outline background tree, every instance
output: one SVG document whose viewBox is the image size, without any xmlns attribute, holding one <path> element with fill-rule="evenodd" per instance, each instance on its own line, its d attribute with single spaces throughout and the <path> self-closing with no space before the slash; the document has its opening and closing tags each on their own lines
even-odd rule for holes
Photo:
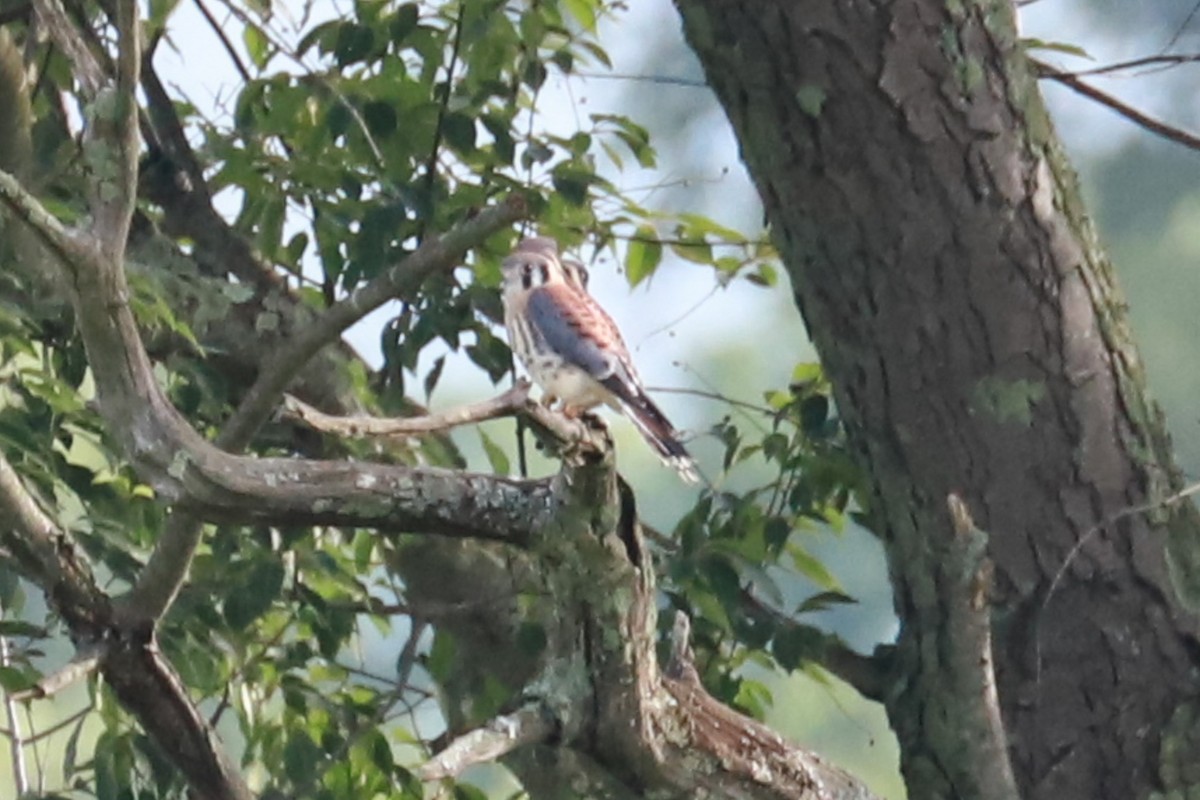
<svg viewBox="0 0 1200 800">
<path fill-rule="evenodd" d="M 1194 781 L 1193 508 L 1187 503 L 1127 330 L 1119 296 L 1041 105 L 1031 63 L 1006 3 L 947 4 L 918 0 L 879 7 L 679 2 L 687 36 L 731 119 L 828 377 L 806 364 L 759 409 L 715 422 L 715 479 L 669 535 L 645 536 L 637 511 L 648 495 L 617 477 L 609 435 L 530 405 L 519 389 L 455 414 L 424 414 L 405 389 L 436 390 L 448 350 L 460 351 L 495 383 L 507 380 L 510 356 L 493 332 L 499 259 L 515 242 L 517 221 L 600 254 L 618 241 L 630 283 L 646 280 L 669 248 L 727 280 L 773 283 L 773 248 L 696 215 L 652 212 L 621 192 L 598 165 L 654 164 L 645 130 L 624 117 L 595 113 L 566 135 L 540 127 L 537 101 L 549 75 L 604 68 L 595 3 L 370 4 L 308 24 L 293 44 L 264 7 L 225 6 L 247 55 L 231 128 L 210 121 L 163 85 L 154 54 L 171 43 L 173 5 L 83 5 L 42 0 L 6 11 L 2 200 L 7 208 L 0 486 L 5 554 L 3 678 L 15 765 L 28 763 L 19 705 L 86 677 L 91 709 L 61 720 L 60 770 L 17 771 L 17 789 L 105 796 L 328 796 L 422 796 L 421 781 L 452 780 L 467 764 L 501 757 L 529 796 L 867 797 L 858 782 L 756 724 L 772 697 L 750 666 L 826 669 L 885 706 L 897 736 L 911 797 L 1183 796 Z M 801 616 L 848 598 L 804 546 L 806 525 L 841 526 L 852 513 L 884 541 L 902 628 L 896 644 L 862 656 Z M 448 428 L 510 414 L 563 463 L 547 478 L 525 478 L 529 453 L 500 446 L 512 423 L 480 428 L 481 474 Z M 373 373 L 338 338 L 352 323 L 395 297 L 404 303 L 383 334 L 384 366 Z M 387 634 L 404 642 L 386 670 L 355 652 Z M 780 578 L 803 572 L 821 589 L 791 610 Z M 66 632 L 77 652 L 65 669 L 51 669 L 38 652 Z M 340 434 L 383 426 L 393 436 L 363 444 Z M 38 587 L 50 613 L 25 598 Z M 233 223 L 214 206 L 235 202 Z"/>
</svg>

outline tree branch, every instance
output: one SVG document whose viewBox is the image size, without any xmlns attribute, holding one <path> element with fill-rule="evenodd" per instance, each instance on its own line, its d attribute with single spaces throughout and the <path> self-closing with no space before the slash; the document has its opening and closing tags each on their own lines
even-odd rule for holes
<svg viewBox="0 0 1200 800">
<path fill-rule="evenodd" d="M 1040 76 L 1057 82 L 1109 108 L 1134 123 L 1162 137 L 1194 150 L 1200 150 L 1200 137 L 1179 128 L 1169 125 L 1134 108 L 1115 97 L 1092 86 L 1079 78 L 1076 74 L 1063 71 L 1044 62 L 1031 60 L 1033 65 L 1038 71 Z"/>
<path fill-rule="evenodd" d="M 103 400 L 106 387 L 114 396 L 126 398 L 115 405 L 146 409 L 141 426 L 125 426 L 121 442 L 149 445 L 131 459 L 171 497 L 184 500 L 178 507 L 204 518 L 247 522 L 264 511 L 297 522 L 355 525 L 524 541 L 529 529 L 516 510 L 526 508 L 523 500 L 545 489 L 481 476 L 470 477 L 428 469 L 240 458 L 221 452 L 200 438 L 166 401 L 148 376 L 149 367 L 125 309 L 118 309 L 116 324 L 95 313 L 96 340 L 85 337 L 85 343 L 109 339 L 102 349 L 113 354 L 124 368 L 97 386 Z M 393 296 L 413 293 L 428 274 L 452 266 L 463 253 L 524 213 L 524 202 L 516 195 L 426 244 L 280 345 L 278 352 L 264 361 L 256 381 L 215 442 L 224 450 L 240 451 L 271 412 L 282 390 L 322 346 L 338 339 L 345 328 Z M 197 522 L 180 519 L 168 524 L 124 608 L 140 614 L 144 609 L 163 614 L 184 579 L 201 532 Z M 274 461 L 276 469 L 261 471 L 266 461 Z M 455 505 L 429 501 L 454 497 Z M 408 498 L 416 504 L 408 508 L 397 499 Z M 497 528 L 480 527 L 483 520 Z"/>
<path fill-rule="evenodd" d="M 93 260 L 93 255 L 87 248 L 83 240 L 64 226 L 40 204 L 38 200 L 23 187 L 18 179 L 9 172 L 0 170 L 0 200 L 12 215 L 27 225 L 42 243 L 71 271 Z"/>
<path fill-rule="evenodd" d="M 867 699 L 882 701 L 889 685 L 887 660 L 878 656 L 868 656 L 857 652 L 837 635 L 823 631 L 816 627 L 804 625 L 775 608 L 770 607 L 748 591 L 742 591 L 742 603 L 750 614 L 771 618 L 777 627 L 804 631 L 813 642 L 811 651 L 804 654 L 812 661 L 847 683 Z"/>
<path fill-rule="evenodd" d="M 549 710 L 540 702 L 533 702 L 512 713 L 498 716 L 479 728 L 456 738 L 444 749 L 419 768 L 416 774 L 424 782 L 456 777 L 469 766 L 493 761 L 525 745 L 546 742 L 556 735 L 558 726 Z"/>
<path fill-rule="evenodd" d="M 97 586 L 87 563 L 76 551 L 73 542 L 41 508 L 33 496 L 25 487 L 7 459 L 0 455 L 0 520 L 0 538 L 11 554 L 20 573 L 42 590 L 68 626 L 99 630 L 108 618 L 107 597 Z"/>
<path fill-rule="evenodd" d="M 384 418 L 365 415 L 343 416 L 329 415 L 290 395 L 285 395 L 282 412 L 284 417 L 299 421 L 315 430 L 344 437 L 388 437 L 420 435 L 447 430 L 452 428 L 516 414 L 524 411 L 529 403 L 529 383 L 521 382 L 502 394 L 482 402 L 460 406 L 446 411 L 414 417 Z"/>
<path fill-rule="evenodd" d="M 16 694 L 4 691 L 4 704 L 8 725 L 8 737 L 15 792 L 18 798 L 23 797 L 30 791 L 24 751 L 27 740 L 22 729 L 17 707 L 18 699 Z M 8 669 L 11 665 L 8 638 L 0 635 L 0 667 Z M 4 611 L 0 607 L 0 614 Z"/>
<path fill-rule="evenodd" d="M 402 418 L 382 418 L 364 415 L 336 416 L 325 414 L 294 397 L 285 396 L 283 412 L 285 416 L 302 422 L 315 430 L 345 437 L 388 437 L 429 434 L 445 431 L 455 427 L 507 416 L 519 416 L 527 420 L 539 439 L 549 444 L 555 453 L 573 449 L 604 450 L 608 445 L 597 435 L 596 418 L 589 417 L 574 419 L 564 416 L 529 398 L 530 383 L 522 380 L 500 395 L 479 403 L 465 405 L 442 412 Z"/>
<path fill-rule="evenodd" d="M 225 449 L 240 448 L 269 415 L 292 377 L 321 347 L 338 339 L 345 330 L 364 316 L 391 299 L 410 296 L 430 274 L 453 267 L 464 253 L 497 231 L 521 218 L 525 213 L 525 202 L 519 195 L 512 195 L 499 204 L 488 208 L 439 237 L 428 239 L 411 254 L 356 291 L 349 297 L 330 306 L 313 325 L 300 332 L 267 362 L 236 412 L 226 425 L 216 443 Z"/>
<path fill-rule="evenodd" d="M 234 763 L 229 760 L 217 739 L 215 732 L 189 698 L 185 687 L 178 675 L 158 649 L 151 626 L 122 631 L 126 634 L 115 640 L 103 662 L 104 677 L 125 708 L 134 714 L 149 737 L 170 753 L 173 762 L 185 776 L 195 796 L 204 800 L 253 800 L 254 796 Z"/>
<path fill-rule="evenodd" d="M 123 259 L 131 221 L 136 202 L 139 148 L 138 108 L 136 97 L 141 59 L 140 24 L 137 0 L 115 0 L 115 21 L 118 37 L 118 50 L 115 85 L 106 88 L 94 97 L 90 117 L 90 124 L 85 131 L 84 154 L 92 169 L 95 185 L 92 203 L 92 230 L 102 251 L 111 259 Z"/>
<path fill-rule="evenodd" d="M 70 18 L 60 0 L 36 0 L 33 4 L 39 22 L 49 33 L 55 44 L 66 56 L 71 63 L 73 74 L 79 82 L 85 96 L 90 100 L 94 100 L 108 82 L 105 69 L 79 33 L 74 23 Z"/>
<path fill-rule="evenodd" d="M 976 526 L 964 501 L 956 493 L 947 496 L 947 507 L 955 538 L 949 543 L 939 593 L 947 607 L 948 636 L 956 645 L 947 657 L 957 663 L 951 670 L 965 685 L 948 690 L 947 696 L 965 700 L 955 711 L 962 724 L 960 768 L 974 773 L 982 800 L 1011 800 L 1019 796 L 1008 752 L 1008 743 L 1001 715 L 992 658 L 990 591 L 993 567 L 987 556 L 988 535 Z"/>
<path fill-rule="evenodd" d="M 190 701 L 184 686 L 154 644 L 152 627 L 122 628 L 115 623 L 109 598 L 98 589 L 85 563 L 78 558 L 68 536 L 40 509 L 7 461 L 0 455 L 0 520 L 0 538 L 7 543 L 21 572 L 41 587 L 50 605 L 65 622 L 79 648 L 76 659 L 61 673 L 62 679 L 78 677 L 99 653 L 99 667 L 125 707 L 135 715 L 147 734 L 164 748 L 201 799 L 208 800 L 250 800 L 252 793 L 216 743 L 214 733 Z M 61 679 L 51 675 L 46 681 L 55 682 Z"/>
<path fill-rule="evenodd" d="M 514 482 L 482 475 L 468 476 L 442 470 L 234 457 L 220 451 L 200 437 L 167 401 L 156 381 L 127 302 L 128 292 L 119 260 L 93 259 L 88 269 L 76 269 L 74 304 L 80 329 L 96 381 L 100 409 L 133 464 L 156 490 L 182 508 L 206 518 L 231 521 L 354 525 L 522 541 L 528 532 L 530 501 L 548 491 L 546 484 Z M 463 252 L 525 213 L 523 200 L 515 196 L 441 236 L 429 240 L 414 253 L 338 305 L 289 343 L 264 371 L 218 441 L 224 446 L 240 448 L 269 413 L 279 392 L 303 362 L 352 323 L 393 296 L 408 294 L 431 272 L 453 265 Z M 0 172 L 0 193 L 16 198 L 18 210 L 52 241 L 72 241 L 35 199 Z M 186 562 L 174 564 L 176 575 L 186 571 Z M 160 541 L 161 546 L 173 548 L 174 540 Z"/>
<path fill-rule="evenodd" d="M 107 644 L 104 640 L 96 642 L 86 642 L 78 648 L 73 658 L 63 667 L 50 674 L 43 677 L 31 688 L 13 695 L 13 700 L 24 701 L 48 698 L 92 674 L 99 666 L 107 650 Z"/>
</svg>

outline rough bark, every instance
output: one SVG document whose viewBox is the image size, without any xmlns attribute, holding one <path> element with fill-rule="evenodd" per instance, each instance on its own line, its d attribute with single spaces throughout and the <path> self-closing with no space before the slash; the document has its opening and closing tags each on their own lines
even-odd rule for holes
<svg viewBox="0 0 1200 800">
<path fill-rule="evenodd" d="M 516 717 L 549 718 L 554 735 L 541 744 L 512 751 L 504 759 L 533 798 L 593 797 L 610 799 L 743 798 L 747 800 L 868 800 L 874 796 L 856 779 L 716 701 L 705 691 L 686 657 L 661 670 L 655 653 L 657 612 L 653 566 L 643 541 L 632 493 L 615 478 L 609 449 L 600 461 L 566 468 L 555 481 L 552 520 L 533 534 L 529 550 L 518 554 L 424 539 L 406 551 L 401 566 L 420 617 L 423 602 L 432 605 L 427 617 L 454 634 L 459 645 L 454 674 L 442 686 L 451 702 L 451 729 L 472 731 L 454 739 L 445 759 L 436 756 L 431 774 L 443 775 L 444 761 L 461 767 L 473 762 L 460 751 L 480 738 L 480 761 L 492 753 L 498 734 Z M 471 704 L 486 675 L 510 688 L 523 711 L 497 718 L 478 735 L 485 721 L 472 717 Z M 539 629 L 546 644 L 535 652 L 515 646 L 520 629 Z M 463 608 L 450 616 L 433 609 Z M 521 738 L 510 726 L 509 738 Z"/>
<path fill-rule="evenodd" d="M 1194 727 L 1189 705 L 1197 690 L 1196 621 L 1178 598 L 1192 599 L 1190 545 L 1200 528 L 1192 505 L 1161 505 L 1179 486 L 1159 411 L 1149 399 L 1112 270 L 1094 237 L 1019 42 L 1008 2 L 743 2 L 676 0 L 691 44 L 736 131 L 804 314 L 871 486 L 869 509 L 887 550 L 902 625 L 888 705 L 911 798 L 991 797 L 973 741 L 989 734 L 969 711 L 983 704 L 978 659 L 962 659 L 947 593 L 946 552 L 955 535 L 945 498 L 958 492 L 987 534 L 996 577 L 991 599 L 999 704 L 1022 797 L 1132 798 L 1195 785 L 1176 764 Z M 1127 509 L 1158 505 L 1150 514 Z"/>
</svg>

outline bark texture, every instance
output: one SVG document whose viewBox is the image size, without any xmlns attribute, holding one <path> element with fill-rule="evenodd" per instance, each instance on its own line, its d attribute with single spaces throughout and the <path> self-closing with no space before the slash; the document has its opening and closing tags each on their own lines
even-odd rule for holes
<svg viewBox="0 0 1200 800">
<path fill-rule="evenodd" d="M 1022 797 L 1130 798 L 1187 788 L 1187 772 L 1173 765 L 1196 717 L 1188 709 L 1197 689 L 1196 621 L 1178 598 L 1191 596 L 1189 547 L 1198 529 L 1194 507 L 1177 503 L 1142 514 L 1128 509 L 1160 503 L 1179 488 L 1160 414 L 1148 397 L 1110 265 L 1098 246 L 1037 91 L 1007 2 L 743 2 L 676 0 L 690 42 L 736 131 L 794 286 L 795 296 L 834 385 L 840 409 L 871 480 L 870 510 L 887 549 L 902 628 L 887 707 L 901 744 L 903 767 L 911 798 L 996 797 L 986 773 L 987 732 L 983 653 L 964 658 L 951 601 L 954 526 L 945 499 L 960 494 L 986 536 L 996 575 L 990 596 L 1000 711 Z"/>
</svg>

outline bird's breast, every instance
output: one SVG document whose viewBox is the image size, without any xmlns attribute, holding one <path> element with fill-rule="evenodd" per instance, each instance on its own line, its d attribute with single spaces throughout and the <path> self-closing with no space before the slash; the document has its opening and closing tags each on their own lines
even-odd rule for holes
<svg viewBox="0 0 1200 800">
<path fill-rule="evenodd" d="M 566 405 L 578 409 L 587 409 L 609 401 L 609 394 L 605 388 L 583 369 L 568 363 L 555 356 L 530 358 L 527 366 L 532 378 L 548 394 L 558 398 Z"/>
</svg>

